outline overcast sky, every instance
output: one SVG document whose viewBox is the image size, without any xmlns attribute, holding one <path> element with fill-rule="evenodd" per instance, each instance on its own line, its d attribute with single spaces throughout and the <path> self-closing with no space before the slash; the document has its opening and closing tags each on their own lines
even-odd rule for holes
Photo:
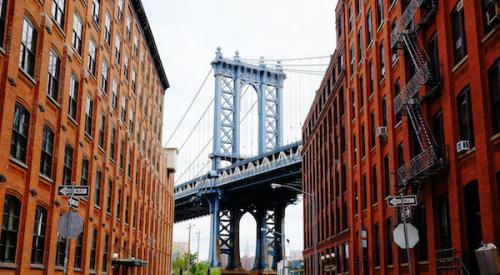
<svg viewBox="0 0 500 275">
<path fill-rule="evenodd" d="M 165 143 L 170 135 L 209 71 L 217 46 L 221 46 L 224 56 L 232 57 L 235 50 L 239 50 L 242 58 L 273 57 L 294 57 L 327 55 L 332 53 L 335 45 L 334 24 L 334 11 L 337 0 L 154 0 L 142 0 L 171 86 L 166 92 L 163 137 Z M 304 117 L 322 76 L 294 76 L 289 74 L 284 86 L 294 90 L 300 95 L 293 99 L 296 105 L 292 106 L 285 101 L 285 116 L 291 115 L 294 109 L 301 109 L 297 118 L 289 118 L 286 129 L 295 133 L 288 141 L 292 141 L 300 136 L 300 122 Z M 192 236 L 192 250 L 196 252 L 196 231 L 200 230 L 200 253 L 202 259 L 207 258 L 208 250 L 208 218 L 206 217 L 174 225 L 174 241 L 187 241 L 188 235 L 186 228 L 190 222 L 195 224 Z M 287 249 L 301 250 L 303 245 L 302 222 L 302 204 L 287 207 L 285 222 L 285 233 L 290 242 Z M 168 146 L 180 147 L 201 109 L 213 95 L 213 76 L 210 76 L 201 94 L 201 102 L 194 106 L 191 116 L 186 119 Z M 255 222 L 247 216 L 242 221 L 240 243 L 243 256 L 247 250 L 253 255 L 255 244 Z M 185 168 L 200 143 L 186 144 L 179 157 L 179 167 Z M 208 137 L 212 135 L 211 125 L 200 128 Z M 184 177 L 188 179 L 193 174 L 188 174 Z M 329 63 L 323 59 L 318 62 Z M 207 118 L 211 121 L 213 114 Z"/>
</svg>

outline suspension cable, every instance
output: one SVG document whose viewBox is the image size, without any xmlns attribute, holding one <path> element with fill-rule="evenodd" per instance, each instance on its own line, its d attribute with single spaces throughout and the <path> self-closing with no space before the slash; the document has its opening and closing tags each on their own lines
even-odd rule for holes
<svg viewBox="0 0 500 275">
<path fill-rule="evenodd" d="M 171 135 L 167 141 L 165 145 L 169 145 L 168 144 L 172 139 L 176 133 L 188 113 L 199 95 L 201 93 L 202 89 L 207 81 L 212 72 L 213 68 L 211 68 L 204 79 L 202 84 L 193 98 L 190 103 L 188 107 L 182 116 L 181 119 L 173 131 Z"/>
<path fill-rule="evenodd" d="M 178 179 L 177 177 L 176 183 L 178 183 L 181 178 L 186 174 L 195 162 L 201 155 L 208 146 L 213 139 L 214 138 L 210 138 L 205 145 L 199 152 L 197 155 L 184 171 L 183 171 L 179 177 Z"/>
</svg>

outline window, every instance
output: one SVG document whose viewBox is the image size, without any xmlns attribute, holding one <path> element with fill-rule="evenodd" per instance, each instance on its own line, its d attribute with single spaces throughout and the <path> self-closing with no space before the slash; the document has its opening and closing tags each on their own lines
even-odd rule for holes
<svg viewBox="0 0 500 275">
<path fill-rule="evenodd" d="M 373 65 L 371 61 L 369 63 L 369 68 L 368 66 L 369 72 L 369 86 L 370 96 L 373 95 L 374 91 L 374 84 L 373 69 Z"/>
<path fill-rule="evenodd" d="M 88 184 L 89 174 L 89 163 L 88 159 L 84 158 L 82 160 L 81 176 L 81 180 L 80 185 L 85 186 L 89 185 Z"/>
<path fill-rule="evenodd" d="M 52 3 L 52 17 L 54 20 L 59 26 L 59 27 L 63 28 L 65 15 L 64 16 L 65 10 L 65 0 L 53 0 Z"/>
<path fill-rule="evenodd" d="M 445 155 L 445 143 L 444 138 L 443 119 L 443 115 L 441 110 L 440 110 L 436 112 L 436 113 L 433 117 L 433 124 L 432 122 L 433 129 L 433 133 L 436 141 L 436 145 L 437 157 L 442 159 Z"/>
<path fill-rule="evenodd" d="M 373 110 L 370 115 L 370 147 L 372 148 L 376 146 L 376 141 L 375 124 L 375 116 Z"/>
<path fill-rule="evenodd" d="M 75 254 L 74 267 L 80 269 L 82 268 L 82 260 L 83 242 L 83 231 L 78 237 L 76 241 Z"/>
<path fill-rule="evenodd" d="M 63 184 L 66 185 L 70 185 L 71 183 L 72 172 L 73 162 L 73 149 L 70 145 L 66 145 L 65 148 L 64 155 L 63 174 Z"/>
<path fill-rule="evenodd" d="M 372 17 L 372 13 L 370 9 L 367 14 L 367 19 L 366 17 L 367 23 L 366 21 L 367 29 L 367 45 L 370 45 L 372 41 L 373 37 Z"/>
<path fill-rule="evenodd" d="M 90 136 L 92 135 L 92 124 L 93 106 L 93 102 L 91 98 L 89 97 L 87 97 L 86 104 L 85 123 L 85 133 Z"/>
<path fill-rule="evenodd" d="M 73 30 L 72 45 L 73 47 L 80 56 L 82 52 L 82 41 L 83 25 L 82 21 L 80 17 L 76 12 L 73 17 Z"/>
<path fill-rule="evenodd" d="M 105 142 L 104 138 L 105 138 L 106 117 L 104 114 L 101 114 L 100 124 L 99 128 L 98 139 L 98 146 L 102 148 L 104 148 Z"/>
<path fill-rule="evenodd" d="M 3 47 L 4 37 L 6 24 L 7 4 L 8 0 L 0 0 L 0 47 Z"/>
<path fill-rule="evenodd" d="M 398 164 L 398 168 L 401 168 L 404 164 L 404 150 L 403 143 L 400 143 L 397 147 L 397 154 L 398 160 L 397 158 Z"/>
<path fill-rule="evenodd" d="M 94 205 L 98 207 L 100 207 L 101 203 L 101 190 L 102 172 L 99 170 L 97 170 L 96 175 L 95 194 L 94 201 Z"/>
<path fill-rule="evenodd" d="M 360 142 L 361 148 L 361 153 L 362 157 L 365 157 L 366 153 L 365 131 L 365 127 L 363 123 L 360 127 L 361 127 L 361 138 Z"/>
<path fill-rule="evenodd" d="M 89 46 L 89 51 L 88 55 L 89 57 L 88 66 L 88 70 L 94 77 L 96 73 L 96 51 L 97 51 L 95 43 L 91 40 L 90 39 Z"/>
<path fill-rule="evenodd" d="M 134 55 L 137 56 L 138 56 L 138 49 L 139 51 L 138 44 L 138 36 L 136 35 L 134 35 L 133 50 Z"/>
<path fill-rule="evenodd" d="M 35 63 L 36 53 L 37 35 L 37 31 L 32 23 L 26 18 L 24 18 L 23 23 L 23 29 L 20 50 L 19 59 L 20 57 L 19 64 L 20 68 L 31 77 L 34 77 Z"/>
<path fill-rule="evenodd" d="M 41 206 L 37 206 L 35 212 L 34 230 L 32 243 L 31 258 L 31 264 L 43 264 L 44 256 L 45 239 L 46 235 L 46 230 L 47 210 Z"/>
<path fill-rule="evenodd" d="M 491 66 L 488 72 L 489 85 L 491 100 L 491 114 L 492 122 L 493 134 L 497 134 L 500 133 L 500 60 L 497 60 L 495 64 Z"/>
<path fill-rule="evenodd" d="M 116 133 L 116 129 L 113 127 L 111 131 L 111 136 L 110 141 L 111 139 L 110 146 L 110 157 L 113 161 L 115 158 L 115 151 Z"/>
<path fill-rule="evenodd" d="M 384 158 L 383 162 L 384 175 L 385 189 L 384 191 L 385 197 L 389 196 L 391 192 L 390 191 L 391 180 L 390 177 L 389 156 L 387 154 Z"/>
<path fill-rule="evenodd" d="M 50 98 L 57 102 L 58 98 L 59 84 L 60 68 L 60 64 L 61 62 L 58 56 L 54 51 L 55 50 L 51 50 L 49 55 L 48 76 L 48 82 L 47 93 L 49 97 Z"/>
<path fill-rule="evenodd" d="M 49 178 L 51 178 L 52 174 L 52 164 L 53 150 L 54 138 L 54 134 L 51 129 L 47 126 L 44 126 L 43 134 L 42 139 L 41 158 L 40 163 L 40 174 L 45 176 Z"/>
<path fill-rule="evenodd" d="M 111 19 L 109 13 L 106 13 L 105 16 L 104 33 L 104 39 L 107 45 L 110 46 L 111 44 Z"/>
<path fill-rule="evenodd" d="M 425 205 L 421 204 L 416 207 L 414 214 L 414 218 L 415 225 L 419 232 L 420 239 L 417 245 L 416 250 L 416 256 L 418 261 L 424 261 L 428 260 L 428 254 L 427 231 L 427 227 Z M 441 231 L 440 233 L 439 235 L 441 235 Z"/>
<path fill-rule="evenodd" d="M 108 84 L 108 75 L 109 77 L 108 68 L 108 64 L 105 62 L 102 63 L 101 76 L 101 82 L 100 89 L 106 94 L 107 94 Z"/>
<path fill-rule="evenodd" d="M 134 110 L 131 108 L 129 111 L 129 129 L 132 134 L 134 131 Z"/>
<path fill-rule="evenodd" d="M 486 33 L 492 30 L 494 25 L 491 23 L 494 23 L 497 18 L 497 14 L 495 0 L 483 0 L 483 1 L 484 23 L 485 31 Z"/>
<path fill-rule="evenodd" d="M 358 59 L 358 62 L 361 62 L 363 58 L 362 59 L 363 47 L 362 35 L 362 31 L 361 27 L 358 31 L 358 51 L 357 55 Z"/>
<path fill-rule="evenodd" d="M 17 241 L 19 221 L 19 217 L 21 205 L 18 199 L 10 195 L 6 195 L 5 197 L 3 209 L 3 215 L 1 232 L 0 241 L 0 262 L 7 263 L 15 263 L 16 252 L 17 246 Z"/>
<path fill-rule="evenodd" d="M 118 82 L 115 80 L 113 80 L 112 93 L 112 106 L 115 110 L 117 109 L 118 93 Z"/>
<path fill-rule="evenodd" d="M 78 99 L 78 85 L 79 85 L 78 81 L 75 76 L 71 76 L 70 80 L 69 91 L 68 115 L 71 119 L 76 120 L 77 109 Z"/>
<path fill-rule="evenodd" d="M 113 184 L 112 180 L 108 180 L 107 197 L 106 211 L 109 215 L 111 213 L 112 195 Z"/>
<path fill-rule="evenodd" d="M 104 243 L 103 256 L 102 271 L 105 272 L 107 271 L 108 256 L 109 252 L 109 235 L 107 232 L 104 237 Z"/>
<path fill-rule="evenodd" d="M 379 226 L 380 225 L 376 224 L 374 226 L 374 236 L 375 242 L 374 247 L 375 245 L 374 254 L 374 258 L 375 266 L 380 266 L 380 239 Z"/>
<path fill-rule="evenodd" d="M 384 44 L 382 41 L 381 44 L 379 46 L 379 53 L 380 71 L 380 79 L 384 79 L 385 77 L 385 69 L 384 52 Z"/>
<path fill-rule="evenodd" d="M 466 36 L 465 32 L 464 11 L 462 0 L 459 0 L 457 4 L 453 10 L 451 14 L 452 32 L 453 38 L 454 60 L 455 64 L 459 63 L 467 54 Z"/>
<path fill-rule="evenodd" d="M 438 248 L 442 249 L 451 248 L 452 243 L 451 240 L 451 230 L 448 199 L 448 194 L 446 193 L 439 197 L 437 204 L 438 212 L 437 216 L 438 220 L 438 228 L 440 233 L 439 235 L 439 246 Z"/>
<path fill-rule="evenodd" d="M 430 62 L 429 66 L 430 68 L 432 79 L 436 84 L 440 79 L 440 72 L 439 63 L 438 46 L 437 35 L 438 34 L 434 33 L 428 43 L 428 53 Z"/>
<path fill-rule="evenodd" d="M 10 151 L 10 156 L 15 159 L 24 163 L 26 162 L 26 153 L 28 141 L 28 137 L 30 121 L 30 114 L 20 103 L 16 103 L 15 107 L 13 123 L 12 134 L 11 146 Z"/>
<path fill-rule="evenodd" d="M 123 139 L 122 139 L 120 143 L 120 159 L 119 166 L 120 164 L 120 169 L 123 170 L 124 166 L 125 154 L 124 156 L 125 152 L 124 153 L 125 149 L 125 143 Z"/>
<path fill-rule="evenodd" d="M 385 95 L 382 99 L 382 124 L 383 126 L 387 126 L 388 121 L 387 120 L 387 107 L 386 98 Z"/>
<path fill-rule="evenodd" d="M 130 17 L 127 17 L 126 24 L 126 40 L 129 41 L 130 41 L 131 33 L 131 21 Z"/>
<path fill-rule="evenodd" d="M 468 140 L 471 148 L 474 147 L 474 134 L 472 116 L 471 110 L 470 91 L 469 87 L 466 87 L 457 97 L 458 112 L 459 118 L 459 126 L 460 140 Z"/>
<path fill-rule="evenodd" d="M 125 54 L 124 61 L 124 69 L 123 67 L 124 73 L 123 71 L 125 79 L 128 80 L 129 74 L 129 59 L 128 54 Z"/>
<path fill-rule="evenodd" d="M 377 0 L 377 4 L 376 8 L 377 14 L 377 26 L 380 27 L 384 20 L 384 13 L 383 4 L 383 0 Z"/>
<path fill-rule="evenodd" d="M 352 5 L 349 6 L 348 15 L 349 15 L 348 22 L 348 31 L 350 32 L 352 30 L 353 22 L 353 18 Z"/>
<path fill-rule="evenodd" d="M 119 20 L 121 21 L 123 17 L 123 0 L 118 0 L 118 6 L 117 15 Z"/>
<path fill-rule="evenodd" d="M 388 218 L 386 221 L 386 250 L 385 248 L 386 254 L 386 264 L 388 265 L 392 265 L 393 263 L 393 250 L 392 252 L 393 244 L 392 237 L 393 231 L 391 218 Z"/>
<path fill-rule="evenodd" d="M 117 219 L 120 219 L 121 215 L 121 200 L 122 192 L 120 188 L 118 190 L 117 202 L 116 211 L 117 211 L 116 213 Z"/>
<path fill-rule="evenodd" d="M 64 265 L 65 252 L 66 244 L 66 239 L 62 237 L 58 232 L 57 234 L 56 254 L 56 263 L 55 265 L 59 267 L 63 267 Z"/>
<path fill-rule="evenodd" d="M 350 50 L 350 69 L 351 77 L 354 73 L 354 65 L 355 61 L 354 50 L 354 45 L 351 45 Z"/>
<path fill-rule="evenodd" d="M 395 98 L 399 95 L 400 91 L 400 82 L 399 78 L 395 81 L 394 86 L 394 92 Z M 396 123 L 398 123 L 402 121 L 402 116 L 399 112 L 397 115 L 396 113 Z"/>
<path fill-rule="evenodd" d="M 135 94 L 136 92 L 136 76 L 137 74 L 134 70 L 131 75 L 131 88 L 133 93 Z"/>
<path fill-rule="evenodd" d="M 129 197 L 127 194 L 125 202 L 125 223 L 128 224 L 129 218 Z"/>
<path fill-rule="evenodd" d="M 99 20 L 100 4 L 100 0 L 93 0 L 92 13 L 92 17 L 95 23 L 98 24 L 99 24 Z"/>
<path fill-rule="evenodd" d="M 117 34 L 115 37 L 115 62 L 118 64 L 120 64 L 121 53 L 120 52 L 121 44 L 121 40 L 119 36 Z"/>
<path fill-rule="evenodd" d="M 90 270 L 95 270 L 96 262 L 97 243 L 97 239 L 98 235 L 97 229 L 94 228 L 92 234 L 92 239 L 90 257 Z"/>
<path fill-rule="evenodd" d="M 362 209 L 365 210 L 367 209 L 367 200 L 368 202 L 367 196 L 368 198 L 367 192 L 368 194 L 367 185 L 366 174 L 364 174 L 362 175 L 362 179 L 361 188 L 363 189 L 362 192 L 362 201 L 361 199 L 362 205 Z"/>
<path fill-rule="evenodd" d="M 359 78 L 359 96 L 359 107 L 360 109 L 363 108 L 364 104 L 364 83 L 363 78 L 361 75 Z"/>
<path fill-rule="evenodd" d="M 127 101 L 125 96 L 122 96 L 121 101 L 121 121 L 124 122 L 126 121 L 126 101 Z"/>
<path fill-rule="evenodd" d="M 372 195 L 373 195 L 372 199 L 372 203 L 374 204 L 378 202 L 378 180 L 377 171 L 377 167 L 375 164 L 372 168 L 372 176 L 371 174 L 372 182 Z"/>
</svg>

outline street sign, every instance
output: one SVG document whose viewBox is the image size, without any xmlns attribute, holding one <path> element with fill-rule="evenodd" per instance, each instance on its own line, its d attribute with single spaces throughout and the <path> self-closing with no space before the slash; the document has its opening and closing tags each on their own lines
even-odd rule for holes
<svg viewBox="0 0 500 275">
<path fill-rule="evenodd" d="M 83 230 L 83 224 L 84 224 L 82 219 L 78 213 L 73 211 L 71 211 L 59 217 L 58 225 L 57 229 L 60 236 L 66 239 L 70 238 L 74 238 L 78 237 Z"/>
<path fill-rule="evenodd" d="M 398 207 L 402 205 L 403 204 L 406 206 L 416 206 L 417 204 L 417 196 L 415 195 L 407 195 L 405 196 L 389 196 L 386 198 L 387 204 L 390 207 Z"/>
<path fill-rule="evenodd" d="M 62 185 L 58 186 L 58 195 L 65 196 L 78 196 L 87 197 L 89 194 L 89 186 L 81 186 L 65 185 Z"/>
<path fill-rule="evenodd" d="M 68 202 L 69 206 L 74 208 L 78 208 L 79 206 L 79 200 L 72 197 L 69 197 Z"/>
<path fill-rule="evenodd" d="M 412 248 L 417 244 L 419 240 L 419 236 L 418 229 L 413 226 L 412 224 L 408 223 L 406 223 L 406 228 L 407 242 L 405 239 L 405 232 L 404 225 L 405 224 L 401 223 L 394 229 L 393 233 L 393 237 L 394 241 L 400 248 L 405 249 L 407 248 L 405 243 L 408 243 L 408 248 Z"/>
</svg>

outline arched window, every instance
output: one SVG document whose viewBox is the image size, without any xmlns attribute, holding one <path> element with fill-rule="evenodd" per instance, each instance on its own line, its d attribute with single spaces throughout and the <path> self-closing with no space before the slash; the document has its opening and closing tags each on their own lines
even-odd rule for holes
<svg viewBox="0 0 500 275">
<path fill-rule="evenodd" d="M 43 264 L 44 257 L 44 253 L 46 234 L 47 210 L 41 206 L 36 207 L 35 215 L 34 228 L 32 245 L 31 258 L 31 263 L 36 264 Z"/>
<path fill-rule="evenodd" d="M 0 241 L 0 262 L 14 263 L 16 255 L 17 241 L 19 221 L 19 215 L 21 206 L 19 200 L 11 195 L 7 195 L 4 201 L 3 216 L 1 232 Z"/>
<path fill-rule="evenodd" d="M 28 142 L 28 137 L 30 121 L 30 114 L 26 108 L 22 105 L 20 103 L 16 103 L 14 113 L 11 144 L 10 153 L 11 157 L 24 163 L 26 162 L 26 154 Z"/>
<path fill-rule="evenodd" d="M 35 63 L 36 53 L 37 35 L 37 31 L 33 24 L 29 19 L 25 17 L 23 21 L 23 29 L 21 42 L 19 64 L 20 68 L 31 77 L 34 77 Z"/>
</svg>

